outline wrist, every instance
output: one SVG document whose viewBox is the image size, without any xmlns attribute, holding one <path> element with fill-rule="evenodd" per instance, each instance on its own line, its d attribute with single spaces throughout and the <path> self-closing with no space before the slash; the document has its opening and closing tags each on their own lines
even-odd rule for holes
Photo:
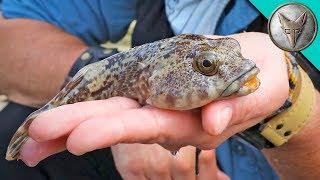
<svg viewBox="0 0 320 180">
<path fill-rule="evenodd" d="M 102 60 L 119 52 L 118 51 L 117 49 L 108 49 L 101 46 L 91 46 L 93 47 L 89 47 L 84 51 L 82 53 L 75 61 L 73 65 L 71 67 L 69 71 L 67 79 L 68 78 L 72 79 L 71 78 L 76 75 L 76 73 L 82 69 L 84 67 L 88 65 Z"/>
<path fill-rule="evenodd" d="M 316 90 L 316 103 L 309 120 L 306 125 L 302 128 L 300 132 L 294 136 L 286 143 L 281 146 L 269 149 L 264 149 L 263 152 L 273 167 L 274 167 L 281 179 L 302 179 L 300 178 L 309 179 L 317 179 L 320 175 L 320 171 L 318 167 L 320 166 L 320 154 L 318 153 L 320 149 L 320 143 L 319 139 L 320 133 L 319 129 L 320 125 L 320 121 L 318 115 L 320 111 L 320 108 L 318 104 L 320 101 L 320 94 Z"/>
<path fill-rule="evenodd" d="M 320 140 L 319 142 L 320 132 L 319 128 L 320 126 L 320 120 L 319 118 L 320 108 L 319 104 L 320 100 L 320 95 L 318 91 L 316 91 L 315 94 L 315 100 L 316 102 L 312 111 L 309 119 L 306 124 L 301 130 L 299 133 L 292 137 L 290 141 L 289 142 L 285 144 L 285 146 L 292 147 L 294 148 L 299 146 L 307 148 L 311 145 L 311 148 L 314 148 L 316 144 L 319 144 L 318 148 L 319 146 L 320 148 Z"/>
<path fill-rule="evenodd" d="M 316 116 L 318 115 L 320 111 L 320 107 L 316 105 L 316 107 L 312 113 L 312 116 L 311 116 L 309 121 L 301 131 L 290 139 L 290 141 L 281 146 L 269 149 L 264 149 L 263 152 L 265 152 L 267 156 L 268 155 L 273 157 L 272 160 L 277 159 L 284 159 L 282 158 L 297 159 L 302 158 L 301 161 L 305 161 L 304 157 L 309 157 L 306 159 L 312 159 L 316 161 L 317 160 L 310 157 L 316 157 L 320 160 L 320 156 L 319 153 L 313 153 L 320 150 L 320 140 L 319 142 L 320 130 L 319 132 L 320 122 L 319 117 Z M 320 102 L 320 96 L 318 92 L 316 94 L 316 98 L 317 102 Z M 308 162 L 303 162 L 306 163 Z"/>
</svg>

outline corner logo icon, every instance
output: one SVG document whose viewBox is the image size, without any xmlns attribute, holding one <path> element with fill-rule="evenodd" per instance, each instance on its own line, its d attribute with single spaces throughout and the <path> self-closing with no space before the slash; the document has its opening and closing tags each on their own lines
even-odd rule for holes
<svg viewBox="0 0 320 180">
<path fill-rule="evenodd" d="M 278 13 L 279 20 L 281 24 L 281 27 L 283 31 L 286 35 L 289 41 L 292 48 L 295 47 L 297 40 L 299 37 L 306 21 L 307 14 L 305 13 L 307 12 L 304 12 L 295 20 L 294 21 L 290 20 L 280 13 Z"/>
<path fill-rule="evenodd" d="M 290 3 L 292 4 L 287 4 L 280 7 L 274 12 L 269 21 L 269 33 L 270 37 L 275 44 L 280 48 L 287 51 L 299 51 L 305 48 L 311 44 L 316 35 L 317 29 L 316 19 L 310 10 L 305 6 L 300 4 L 294 3 Z"/>
</svg>

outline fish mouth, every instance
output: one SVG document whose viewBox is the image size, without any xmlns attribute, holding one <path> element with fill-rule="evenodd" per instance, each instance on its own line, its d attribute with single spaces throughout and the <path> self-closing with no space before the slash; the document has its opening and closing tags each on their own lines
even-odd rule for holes
<svg viewBox="0 0 320 180">
<path fill-rule="evenodd" d="M 260 69 L 255 66 L 253 66 L 253 67 L 236 78 L 232 81 L 229 85 L 222 93 L 220 97 L 235 96 L 243 96 L 253 92 L 258 88 L 260 84 L 260 80 L 257 78 L 257 74 L 261 71 L 258 70 Z"/>
</svg>

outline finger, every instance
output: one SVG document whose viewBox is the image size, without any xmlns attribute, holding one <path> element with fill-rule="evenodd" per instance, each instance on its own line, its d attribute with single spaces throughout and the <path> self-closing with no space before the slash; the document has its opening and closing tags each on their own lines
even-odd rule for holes
<svg viewBox="0 0 320 180">
<path fill-rule="evenodd" d="M 191 146 L 187 146 L 180 149 L 176 156 L 171 156 L 172 158 L 172 165 L 171 170 L 173 178 L 173 179 L 178 180 L 195 180 L 195 154 L 196 148 L 195 148 Z"/>
<path fill-rule="evenodd" d="M 145 159 L 148 161 L 148 165 L 146 169 L 146 173 L 148 178 L 154 180 L 171 180 L 171 173 L 170 169 L 171 161 L 171 156 L 166 149 L 157 144 L 154 144 L 150 145 L 142 145 L 147 147 L 149 149 L 146 149 L 148 152 L 149 157 Z"/>
<path fill-rule="evenodd" d="M 79 155 L 93 150 L 111 146 L 112 145 L 120 143 L 165 143 L 178 145 L 181 144 L 190 144 L 199 141 L 200 144 L 204 137 L 210 140 L 210 136 L 203 132 L 200 121 L 199 116 L 188 112 L 181 112 L 165 110 L 153 108 L 142 108 L 140 109 L 132 109 L 119 113 L 108 116 L 94 118 L 82 123 L 72 131 L 67 141 L 67 149 L 74 154 Z M 178 128 L 181 131 L 177 131 Z"/>
<path fill-rule="evenodd" d="M 208 150 L 206 151 L 201 151 L 200 155 L 199 156 L 199 174 L 197 178 L 197 180 L 205 180 L 210 179 L 214 180 L 217 179 L 221 180 L 226 178 L 225 177 L 229 178 L 221 171 L 220 171 L 217 165 L 215 153 L 213 150 Z"/>
<path fill-rule="evenodd" d="M 40 114 L 32 123 L 29 128 L 29 135 L 38 142 L 50 140 L 63 136 L 67 134 L 80 123 L 94 116 L 113 114 L 114 113 L 125 109 L 136 108 L 140 106 L 136 101 L 126 98 L 115 97 L 106 100 L 90 101 L 61 106 Z"/>
<path fill-rule="evenodd" d="M 113 159 L 117 170 L 120 174 L 123 179 L 129 179 L 127 180 L 136 179 L 148 179 L 145 172 L 147 168 L 146 157 L 148 157 L 148 152 L 147 154 L 146 149 L 142 149 L 140 145 L 136 144 L 117 144 L 119 145 L 112 146 L 111 150 L 112 150 Z M 134 148 L 131 147 L 133 146 Z"/>
<path fill-rule="evenodd" d="M 263 93 L 263 88 L 254 93 L 246 96 L 223 100 L 211 103 L 205 106 L 202 110 L 202 122 L 204 130 L 208 133 L 212 135 L 218 135 L 222 133 L 226 128 L 235 125 L 240 124 L 247 120 L 252 119 L 256 119 L 260 117 L 260 120 L 273 112 L 283 104 L 285 100 L 286 95 L 276 96 L 280 98 L 274 99 L 272 96 L 274 95 L 267 93 Z M 281 92 L 285 94 L 288 92 Z M 281 93 L 280 91 L 276 93 Z M 267 91 L 271 91 L 270 89 Z"/>
<path fill-rule="evenodd" d="M 62 138 L 50 141 L 40 143 L 30 138 L 28 139 L 21 150 L 19 159 L 20 158 L 27 165 L 30 167 L 34 167 L 35 166 L 42 160 L 48 157 L 53 154 L 55 154 L 61 152 L 65 150 L 66 136 Z"/>
<path fill-rule="evenodd" d="M 216 179 L 217 175 L 218 168 L 217 168 L 215 155 L 213 150 L 209 150 L 205 151 L 204 150 L 200 152 L 199 159 L 199 174 L 197 179 L 199 180 L 212 179 Z"/>
</svg>

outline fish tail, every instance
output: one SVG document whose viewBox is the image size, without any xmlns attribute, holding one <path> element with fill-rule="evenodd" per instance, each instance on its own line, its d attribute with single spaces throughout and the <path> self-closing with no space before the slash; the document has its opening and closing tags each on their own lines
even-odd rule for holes
<svg viewBox="0 0 320 180">
<path fill-rule="evenodd" d="M 51 101 L 41 108 L 29 115 L 23 123 L 18 129 L 13 136 L 8 146 L 6 154 L 6 159 L 10 161 L 19 159 L 21 147 L 22 147 L 29 137 L 28 133 L 29 127 L 30 125 L 37 116 L 43 112 L 57 107 L 65 104 L 68 97 L 67 95 L 75 88 L 80 84 L 83 78 L 84 71 L 83 70 L 80 72 L 54 97 Z"/>
<path fill-rule="evenodd" d="M 6 154 L 6 159 L 10 161 L 12 160 L 16 160 L 19 158 L 20 152 L 22 146 L 27 140 L 29 136 L 28 135 L 28 131 L 29 127 L 33 120 L 37 117 L 38 113 L 36 113 L 37 111 L 28 116 L 27 118 L 24 122 L 18 129 L 13 136 L 8 146 Z"/>
<path fill-rule="evenodd" d="M 30 125 L 37 116 L 41 113 L 50 109 L 54 108 L 55 107 L 51 102 L 49 103 L 43 107 L 37 110 L 28 116 L 21 126 L 20 126 L 11 139 L 7 149 L 6 156 L 6 160 L 10 161 L 19 159 L 20 151 L 22 146 L 27 140 L 29 138 L 28 131 Z"/>
</svg>

